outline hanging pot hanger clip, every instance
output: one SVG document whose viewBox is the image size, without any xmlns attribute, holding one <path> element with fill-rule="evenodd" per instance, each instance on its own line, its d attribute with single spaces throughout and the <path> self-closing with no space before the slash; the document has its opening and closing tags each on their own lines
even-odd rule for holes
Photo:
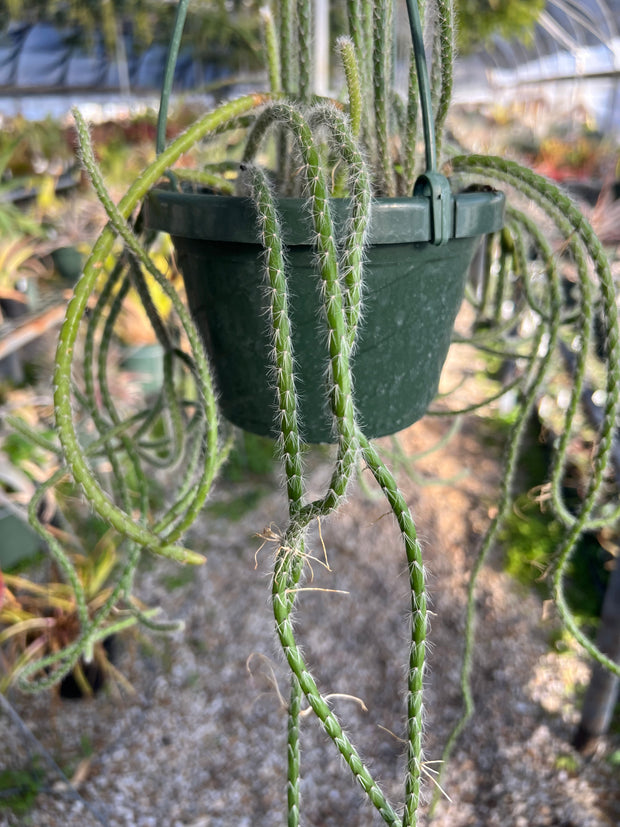
<svg viewBox="0 0 620 827">
<path fill-rule="evenodd" d="M 423 196 L 430 199 L 431 216 L 431 243 L 437 246 L 445 244 L 451 238 L 452 230 L 452 194 L 449 181 L 445 176 L 437 172 L 430 171 L 420 175 L 416 180 L 413 192 L 414 196 Z"/>
</svg>

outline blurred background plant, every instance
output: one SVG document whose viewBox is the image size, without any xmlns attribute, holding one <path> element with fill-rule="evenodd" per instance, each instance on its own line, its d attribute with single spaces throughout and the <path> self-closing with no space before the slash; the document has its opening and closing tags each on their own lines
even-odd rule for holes
<svg viewBox="0 0 620 827">
<path fill-rule="evenodd" d="M 79 637 L 80 625 L 74 590 L 58 576 L 59 572 L 52 565 L 53 580 L 40 582 L 15 573 L 0 572 L 0 657 L 3 675 L 0 685 L 0 692 L 4 693 L 19 680 L 20 673 L 37 659 L 56 654 L 62 648 L 70 647 Z M 72 561 L 86 595 L 89 614 L 93 616 L 105 603 L 114 588 L 107 583 L 116 564 L 116 552 L 109 534 L 105 536 L 86 554 L 76 549 L 72 556 Z M 74 666 L 70 675 L 65 677 L 58 686 L 58 691 L 65 697 L 89 696 L 100 689 L 110 677 L 121 683 L 125 690 L 132 691 L 131 686 L 112 664 L 112 644 L 104 629 L 93 648 L 92 660 L 88 664 L 80 659 Z M 75 537 L 67 538 L 66 533 L 57 528 L 52 528 L 56 534 L 75 547 Z M 135 623 L 135 618 L 129 618 L 130 625 Z"/>
<path fill-rule="evenodd" d="M 457 42 L 460 54 L 467 54 L 488 44 L 498 34 L 510 40 L 518 39 L 531 43 L 533 28 L 545 7 L 545 0 L 459 0 L 455 4 L 458 24 L 457 29 Z"/>
<path fill-rule="evenodd" d="M 163 50 L 167 46 L 175 12 L 175 4 L 156 0 L 105 0 L 99 3 L 86 3 L 81 0 L 34 0 L 26 4 L 20 0 L 7 0 L 0 8 L 0 30 L 9 26 L 10 22 L 30 25 L 45 22 L 55 26 L 67 42 L 84 44 L 92 50 L 95 44 L 101 44 L 109 56 L 124 55 L 127 43 L 139 54 L 155 44 Z M 210 65 L 225 67 L 227 72 L 235 74 L 259 68 L 261 64 L 261 45 L 257 12 L 261 3 L 256 0 L 196 0 L 191 7 L 187 43 L 195 48 L 196 54 L 209 55 Z"/>
<path fill-rule="evenodd" d="M 46 540 L 62 543 L 83 595 L 88 616 L 92 621 L 112 595 L 118 570 L 118 556 L 113 537 L 106 524 L 86 508 L 76 488 L 59 472 L 55 430 L 46 426 L 50 412 L 45 406 L 23 404 L 19 407 L 22 429 L 7 433 L 0 442 L 0 514 L 2 530 L 0 536 L 0 662 L 2 666 L 1 692 L 5 692 L 19 681 L 22 672 L 38 660 L 44 665 L 30 679 L 46 679 L 46 659 L 76 643 L 83 630 L 75 587 L 68 583 L 62 560 L 43 552 Z M 99 630 L 89 663 L 80 658 L 59 684 L 59 692 L 65 697 L 87 696 L 98 690 L 110 678 L 129 692 L 132 688 L 113 665 L 113 647 L 110 637 L 136 624 L 136 616 L 121 611 Z M 39 427 L 40 438 L 36 442 L 28 438 L 28 422 Z M 45 486 L 51 475 L 58 479 L 58 485 L 52 490 Z M 141 611 L 146 607 L 136 603 Z"/>
</svg>

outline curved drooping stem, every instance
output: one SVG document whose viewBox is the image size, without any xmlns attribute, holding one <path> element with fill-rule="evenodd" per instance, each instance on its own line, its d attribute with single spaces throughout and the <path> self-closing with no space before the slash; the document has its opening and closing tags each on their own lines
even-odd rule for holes
<svg viewBox="0 0 620 827">
<path fill-rule="evenodd" d="M 558 518 L 570 529 L 558 555 L 553 577 L 554 595 L 560 616 L 571 633 L 594 659 L 619 676 L 620 666 L 601 653 L 579 627 L 565 599 L 563 584 L 565 572 L 579 538 L 584 531 L 599 525 L 601 519 L 595 511 L 604 493 L 604 479 L 610 461 L 615 429 L 620 409 L 620 341 L 615 286 L 607 257 L 591 226 L 569 198 L 550 182 L 513 162 L 481 156 L 454 159 L 455 168 L 506 182 L 540 205 L 555 224 L 577 265 L 581 295 L 580 311 L 581 345 L 573 378 L 570 401 L 566 412 L 564 429 L 559 439 L 551 472 L 553 500 Z M 593 316 L 593 285 L 588 261 L 594 270 L 600 295 L 601 313 L 606 333 L 606 384 L 602 418 L 594 455 L 593 468 L 586 491 L 576 516 L 563 506 L 560 491 L 574 416 L 581 396 Z M 607 525 L 620 516 L 620 505 L 612 511 L 608 509 L 602 519 Z"/>
<path fill-rule="evenodd" d="M 344 494 L 355 460 L 355 423 L 351 400 L 352 386 L 348 356 L 352 336 L 348 335 L 349 325 L 357 325 L 358 307 L 349 305 L 349 316 L 345 310 L 334 229 L 330 214 L 327 191 L 310 129 L 300 113 L 286 105 L 277 104 L 265 113 L 255 130 L 250 146 L 256 146 L 269 124 L 287 125 L 299 146 L 304 160 L 317 248 L 317 264 L 323 287 L 332 386 L 330 392 L 332 411 L 340 439 L 339 458 L 330 488 L 334 495 L 323 498 L 320 505 L 304 513 L 299 434 L 286 280 L 285 259 L 281 243 L 282 236 L 274 200 L 263 172 L 252 166 L 248 167 L 251 190 L 259 218 L 261 238 L 266 251 L 265 268 L 271 296 L 270 311 L 283 460 L 286 474 L 290 522 L 276 559 L 273 583 L 273 609 L 279 638 L 293 675 L 289 712 L 288 773 L 288 824 L 298 824 L 299 751 L 298 746 L 299 714 L 299 690 L 303 693 L 357 779 L 388 824 L 397 824 L 397 817 L 368 771 L 320 692 L 305 663 L 295 640 L 292 623 L 296 589 L 304 567 L 304 539 L 309 521 L 326 515 L 336 506 Z M 359 304 L 359 293 L 355 293 L 354 305 Z M 355 199 L 363 202 L 363 195 Z"/>
<path fill-rule="evenodd" d="M 375 448 L 360 434 L 363 457 L 389 503 L 402 535 L 405 548 L 410 582 L 411 604 L 411 643 L 408 668 L 407 723 L 407 758 L 405 786 L 405 806 L 402 822 L 403 827 L 413 827 L 417 822 L 417 815 L 420 799 L 423 753 L 423 686 L 426 652 L 427 618 L 427 602 L 424 564 L 415 526 L 411 513 L 390 471 L 381 460 Z"/>
<path fill-rule="evenodd" d="M 359 262 L 348 260 L 345 264 L 346 277 L 342 274 L 343 266 L 339 253 L 331 212 L 330 201 L 319 152 L 314 140 L 310 124 L 292 104 L 278 102 L 271 105 L 260 115 L 248 139 L 244 160 L 250 160 L 256 152 L 267 130 L 277 124 L 287 128 L 296 142 L 304 163 L 303 170 L 308 195 L 309 215 L 313 224 L 317 269 L 320 274 L 324 316 L 328 337 L 329 395 L 335 430 L 338 436 L 339 451 L 332 479 L 325 497 L 325 503 L 330 511 L 335 509 L 344 496 L 348 482 L 354 472 L 357 450 L 355 433 L 352 382 L 350 368 L 351 341 L 348 325 L 356 325 L 359 317 L 361 248 Z M 367 189 L 367 196 L 357 193 L 353 204 L 363 204 L 363 209 L 354 206 L 352 216 L 357 216 L 350 225 L 352 234 L 365 234 L 365 228 L 359 222 L 367 222 L 370 202 Z M 313 504 L 304 507 L 306 524 L 318 514 L 314 513 Z M 343 289 L 346 296 L 347 313 L 340 312 L 344 306 Z"/>
<path fill-rule="evenodd" d="M 435 136 L 437 153 L 440 157 L 443 134 L 452 96 L 453 84 L 453 67 L 455 48 L 454 42 L 455 32 L 453 3 L 449 0 L 437 0 L 437 18 L 435 26 L 435 37 L 433 45 L 434 58 L 433 63 L 433 78 L 438 78 L 433 97 L 436 103 L 435 124 Z"/>
<path fill-rule="evenodd" d="M 144 191 L 135 184 L 117 207 L 109 197 L 93 155 L 85 122 L 75 113 L 83 160 L 110 221 L 98 240 L 68 310 L 59 342 L 55 397 L 61 445 L 70 472 L 83 489 L 95 510 L 129 540 L 127 565 L 103 610 L 91 619 L 69 560 L 67 576 L 74 583 L 83 627 L 81 636 L 62 652 L 29 666 L 26 680 L 46 667 L 54 667 L 46 685 L 71 669 L 82 653 L 111 631 L 140 621 L 153 626 L 152 615 L 129 605 L 129 615 L 111 626 L 106 620 L 113 603 L 130 594 L 134 571 L 142 547 L 185 561 L 198 562 L 200 555 L 173 545 L 195 516 L 220 462 L 216 416 L 209 369 L 191 319 L 127 220 Z M 305 667 L 292 633 L 291 617 L 304 565 L 304 537 L 311 522 L 330 513 L 340 504 L 356 464 L 360 438 L 355 421 L 350 361 L 360 314 L 363 254 L 370 209 L 370 185 L 367 172 L 345 117 L 332 106 L 318 106 L 306 120 L 292 107 L 279 103 L 258 119 L 253 141 L 271 122 L 288 129 L 303 158 L 316 246 L 316 260 L 323 299 L 329 373 L 329 398 L 340 448 L 327 494 L 316 502 L 305 502 L 286 283 L 286 261 L 280 243 L 282 235 L 265 175 L 251 166 L 248 171 L 259 212 L 272 297 L 271 312 L 280 419 L 282 457 L 285 467 L 291 519 L 274 572 L 274 609 L 279 635 L 293 672 L 289 720 L 289 825 L 299 823 L 299 705 L 303 693 L 386 823 L 397 824 L 399 819 L 365 766 Z M 112 331 L 129 287 L 130 274 L 165 351 L 165 386 L 154 409 L 123 420 L 107 387 L 107 357 Z M 147 500 L 141 491 L 141 519 L 137 523 L 131 510 L 134 496 L 123 479 L 117 452 L 125 453 L 140 487 L 148 451 L 161 460 L 162 443 L 144 438 L 152 422 L 169 408 L 173 449 L 165 461 L 177 463 L 184 429 L 189 435 L 187 469 L 176 500 L 166 513 L 147 528 Z M 325 131 L 345 161 L 352 198 L 349 217 L 341 237 L 337 237 L 330 212 L 329 191 L 322 173 L 320 153 L 314 142 L 313 129 Z M 87 326 L 85 392 L 72 388 L 70 377 L 82 313 L 116 236 L 124 242 L 125 253 L 103 288 Z M 191 347 L 191 356 L 177 351 L 149 295 L 143 273 L 148 273 L 169 297 Z M 173 395 L 173 360 L 179 358 L 197 385 L 196 410 L 186 430 L 183 426 L 184 406 Z M 72 393 L 93 418 L 100 436 L 87 450 L 80 445 L 69 411 Z M 190 132 L 194 140 L 257 105 L 256 97 L 224 107 L 217 118 L 211 115 Z M 114 458 L 113 477 L 117 478 L 120 506 L 103 490 L 89 459 L 103 452 Z M 175 142 L 141 177 L 146 186 L 188 146 L 186 137 Z M 413 823 L 420 788 L 408 783 L 406 823 Z M 419 777 L 421 741 L 414 739 L 408 778 Z M 95 410 L 97 377 L 102 385 L 104 411 Z M 204 461 L 198 486 L 190 485 L 201 455 Z M 206 449 L 201 451 L 199 423 L 205 425 Z M 412 701 L 409 719 L 418 719 L 419 707 Z M 393 504 L 402 521 L 403 503 Z"/>
<path fill-rule="evenodd" d="M 126 220 L 142 197 L 174 160 L 207 132 L 220 128 L 222 124 L 262 103 L 261 97 L 249 96 L 208 115 L 184 134 L 135 182 L 117 209 L 108 195 L 95 162 L 86 125 L 79 113 L 75 113 L 83 161 L 111 221 L 99 237 L 68 307 L 59 339 L 54 378 L 54 397 L 60 444 L 61 468 L 39 490 L 30 507 L 30 521 L 37 532 L 46 540 L 63 574 L 74 590 L 78 635 L 71 644 L 42 659 L 30 662 L 20 673 L 20 685 L 29 692 L 53 684 L 70 671 L 81 655 L 90 660 L 95 642 L 139 620 L 158 630 L 177 628 L 178 624 L 155 623 L 152 612 L 139 610 L 129 599 L 135 570 L 143 547 L 184 562 L 202 563 L 205 557 L 176 544 L 200 509 L 221 459 L 217 433 L 217 417 L 209 370 L 197 331 L 176 292 L 159 272 Z M 132 259 L 154 276 L 174 306 L 192 348 L 192 357 L 179 353 L 169 341 L 164 358 L 164 391 L 151 409 L 127 418 L 118 413 L 107 385 L 107 359 L 112 329 L 128 286 Z M 121 534 L 118 549 L 125 538 L 124 558 L 114 584 L 104 602 L 90 606 L 70 555 L 65 553 L 60 542 L 39 519 L 37 506 L 47 490 L 67 475 L 81 485 L 92 508 Z M 149 508 L 146 478 L 142 465 L 146 457 L 144 435 L 156 424 L 167 401 L 172 435 L 176 434 L 171 458 L 181 450 L 179 436 L 182 429 L 185 404 L 174 398 L 173 360 L 178 359 L 194 380 L 199 393 L 190 404 L 194 412 L 186 426 L 188 458 L 176 500 L 161 518 L 148 525 Z M 114 267 L 90 313 L 90 297 L 96 283 L 101 281 L 117 233 L 123 238 L 129 250 Z M 80 443 L 73 411 L 90 416 L 99 436 L 85 447 Z M 74 386 L 74 358 L 80 347 L 78 336 L 82 326 L 86 328 L 84 355 L 84 393 Z M 98 466 L 102 457 L 110 464 L 113 495 L 103 490 Z M 111 619 L 111 614 L 119 602 L 125 603 L 125 617 Z M 207 451 L 202 451 L 201 423 Z M 99 398 L 105 407 L 99 410 Z"/>
<path fill-rule="evenodd" d="M 72 417 L 71 384 L 71 367 L 80 324 L 85 315 L 88 301 L 105 260 L 112 248 L 116 235 L 124 228 L 124 223 L 139 202 L 169 166 L 204 135 L 217 129 L 225 122 L 251 110 L 262 103 L 264 97 L 252 95 L 226 105 L 206 116 L 181 136 L 157 158 L 134 183 L 116 208 L 102 188 L 98 193 L 107 210 L 123 221 L 123 226 L 108 225 L 97 241 L 89 258 L 69 304 L 59 339 L 54 377 L 54 397 L 57 425 L 62 446 L 72 476 L 81 487 L 98 514 L 120 532 L 141 546 L 184 562 L 201 563 L 204 558 L 200 555 L 161 539 L 156 533 L 137 523 L 114 503 L 98 483 L 81 450 Z M 207 389 L 212 384 L 199 337 L 190 320 L 185 329 L 191 342 L 197 365 L 201 365 L 201 379 Z M 217 428 L 214 403 L 207 399 L 207 405 L 212 411 L 209 424 L 210 448 L 215 449 Z M 214 463 L 212 454 L 207 461 Z M 79 113 L 75 119 L 80 124 Z"/>
<path fill-rule="evenodd" d="M 289 498 L 290 522 L 277 555 L 273 581 L 273 608 L 279 638 L 293 675 L 289 713 L 288 775 L 289 825 L 298 824 L 299 730 L 299 688 L 374 805 L 388 824 L 397 824 L 397 816 L 374 781 L 321 694 L 304 661 L 295 639 L 292 621 L 296 591 L 304 567 L 304 540 L 309 521 L 322 518 L 335 508 L 346 491 L 351 450 L 342 451 L 342 445 L 352 444 L 351 428 L 357 444 L 363 444 L 363 454 L 393 510 L 404 538 L 412 589 L 412 637 L 408 685 L 408 752 L 403 825 L 415 825 L 419 803 L 422 759 L 422 689 L 425 655 L 426 623 L 426 601 L 423 564 L 412 518 L 393 478 L 355 424 L 352 405 L 339 405 L 352 391 L 349 363 L 339 364 L 349 348 L 354 347 L 361 297 L 361 272 L 364 244 L 370 203 L 365 168 L 342 116 L 330 107 L 316 107 L 308 113 L 307 125 L 301 114 L 286 104 L 273 104 L 259 118 L 248 143 L 246 157 L 253 155 L 268 127 L 285 125 L 290 129 L 302 155 L 310 205 L 309 213 L 318 250 L 317 265 L 323 288 L 328 339 L 332 369 L 330 399 L 340 442 L 339 457 L 327 496 L 307 506 L 300 506 L 304 492 L 299 490 L 300 471 L 292 348 L 285 273 L 286 265 L 276 207 L 264 173 L 249 166 L 250 187 L 259 218 L 260 234 L 265 251 L 265 268 L 271 296 L 271 318 L 281 437 Z M 329 128 L 348 165 L 353 204 L 343 241 L 338 243 L 330 215 L 325 185 L 308 125 Z M 344 349 L 342 356 L 334 343 Z"/>
<path fill-rule="evenodd" d="M 523 296 L 537 320 L 537 333 L 530 351 L 525 374 L 518 382 L 523 388 L 519 404 L 519 415 L 514 424 L 506 455 L 499 508 L 484 538 L 472 570 L 468 593 L 465 649 L 461 677 L 465 711 L 455 725 L 444 751 L 444 763 L 474 711 L 474 702 L 471 687 L 475 638 L 475 594 L 477 577 L 512 507 L 517 464 L 526 431 L 526 425 L 540 394 L 554 358 L 562 347 L 561 333 L 563 325 L 570 324 L 571 335 L 580 341 L 570 387 L 570 397 L 563 413 L 563 426 L 555 444 L 549 485 L 554 514 L 565 530 L 552 575 L 554 597 L 562 622 L 593 658 L 617 675 L 620 668 L 595 646 L 580 629 L 565 599 L 563 582 L 567 566 L 583 531 L 615 518 L 606 505 L 604 518 L 595 513 L 605 492 L 604 480 L 611 453 L 614 428 L 619 409 L 620 385 L 620 351 L 615 289 L 607 258 L 590 225 L 568 198 L 547 180 L 512 162 L 485 156 L 464 156 L 453 159 L 454 170 L 508 184 L 539 205 L 553 222 L 566 252 L 575 266 L 580 294 L 578 313 L 568 316 L 564 311 L 556 256 L 537 224 L 523 213 L 510 208 L 508 230 L 514 236 L 514 253 L 518 273 L 523 282 Z M 575 514 L 563 502 L 562 487 L 575 420 L 582 393 L 593 326 L 595 302 L 600 302 L 606 335 L 606 388 L 603 420 L 595 446 L 593 466 L 584 496 Z M 538 297 L 529 281 L 524 239 L 536 250 L 544 266 L 545 292 Z"/>
</svg>

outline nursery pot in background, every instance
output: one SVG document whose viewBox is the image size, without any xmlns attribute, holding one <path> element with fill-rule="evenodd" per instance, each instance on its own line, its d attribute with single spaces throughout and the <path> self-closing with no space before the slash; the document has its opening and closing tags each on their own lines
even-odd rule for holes
<svg viewBox="0 0 620 827">
<path fill-rule="evenodd" d="M 17 516 L 5 507 L 0 507 L 0 569 L 8 570 L 34 558 L 41 550 L 41 540 L 24 520 Z"/>
<path fill-rule="evenodd" d="M 62 246 L 52 251 L 51 256 L 55 268 L 62 278 L 71 284 L 75 284 L 81 275 L 84 263 L 84 257 L 80 251 L 74 246 Z"/>
<path fill-rule="evenodd" d="M 422 417 L 435 394 L 450 341 L 454 320 L 462 300 L 467 272 L 481 235 L 500 229 L 503 223 L 504 195 L 496 192 L 468 192 L 451 197 L 451 239 L 440 247 L 430 243 L 432 232 L 430 197 L 380 199 L 373 204 L 366 260 L 362 319 L 352 363 L 355 403 L 361 428 L 369 438 L 397 432 Z M 272 379 L 268 292 L 265 287 L 262 252 L 253 203 L 243 198 L 157 189 L 149 194 L 144 211 L 148 227 L 165 231 L 172 236 L 186 288 L 189 305 L 203 337 L 215 371 L 222 413 L 233 424 L 260 435 L 277 435 L 275 392 Z M 334 441 L 326 381 L 328 358 L 326 329 L 321 317 L 321 289 L 311 241 L 312 232 L 304 199 L 282 198 L 278 202 L 287 254 L 291 321 L 302 436 L 308 443 Z M 346 198 L 331 201 L 336 225 L 343 226 L 349 206 Z"/>
<path fill-rule="evenodd" d="M 160 392 L 164 379 L 163 356 L 163 348 L 160 343 L 146 345 L 141 345 L 134 347 L 126 347 L 120 365 L 122 370 L 132 374 L 145 394 Z"/>
</svg>

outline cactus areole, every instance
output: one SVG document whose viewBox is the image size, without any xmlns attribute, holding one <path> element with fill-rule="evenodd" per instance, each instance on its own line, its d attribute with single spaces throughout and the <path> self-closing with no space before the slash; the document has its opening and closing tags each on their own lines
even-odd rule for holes
<svg viewBox="0 0 620 827">
<path fill-rule="evenodd" d="M 362 314 L 352 355 L 353 393 L 358 420 L 367 438 L 398 432 L 422 417 L 435 394 L 450 341 L 453 324 L 463 296 L 467 271 L 481 235 L 501 229 L 505 197 L 499 192 L 470 192 L 451 196 L 449 241 L 441 245 L 432 244 L 431 197 L 377 199 L 372 205 L 368 241 L 364 251 Z M 145 215 L 148 226 L 172 234 L 191 312 L 202 334 L 216 374 L 221 412 L 231 423 L 245 430 L 262 435 L 278 435 L 269 315 L 269 297 L 264 274 L 263 252 L 254 205 L 246 198 L 155 189 L 147 196 Z M 324 301 L 306 199 L 283 198 L 276 201 L 282 224 L 302 439 L 309 443 L 334 441 L 329 399 L 327 329 L 322 318 Z M 333 199 L 330 204 L 336 229 L 344 224 L 348 208 L 347 199 Z"/>
</svg>

